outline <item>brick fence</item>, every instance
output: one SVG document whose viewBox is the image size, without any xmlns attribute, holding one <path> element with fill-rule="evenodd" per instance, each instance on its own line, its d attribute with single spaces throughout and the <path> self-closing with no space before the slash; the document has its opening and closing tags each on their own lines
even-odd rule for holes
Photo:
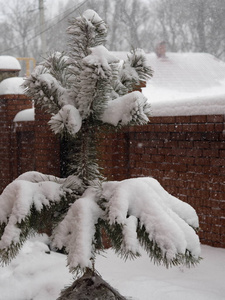
<svg viewBox="0 0 225 300">
<path fill-rule="evenodd" d="M 101 165 L 104 169 L 105 176 L 110 180 L 119 180 L 131 177 L 142 176 L 151 176 L 157 179 L 167 191 L 182 200 L 192 205 L 197 211 L 200 221 L 200 237 L 202 243 L 220 247 L 225 247 L 225 119 L 224 115 L 209 115 L 207 116 L 158 117 L 154 117 L 150 119 L 150 124 L 143 126 L 126 128 L 122 132 L 111 134 L 107 133 L 103 134 L 99 148 L 101 155 Z"/>
<path fill-rule="evenodd" d="M 139 176 L 152 176 L 157 179 L 168 192 L 193 206 L 199 215 L 200 223 L 200 237 L 202 243 L 225 248 L 225 121 L 225 115 L 210 115 L 206 116 L 164 117 L 152 117 L 148 125 L 126 128 L 118 132 L 110 133 L 106 131 L 100 134 L 98 147 L 100 164 L 103 168 L 104 175 L 110 180 L 121 180 L 127 178 Z M 23 95 L 0 96 L 0 128 L 1 132 L 0 147 L 0 186 L 1 190 L 10 182 L 20 174 L 26 171 L 33 170 L 58 176 L 60 175 L 60 148 L 59 141 L 51 132 L 47 123 L 49 116 L 36 107 L 35 122 L 22 122 L 14 123 L 13 119 L 18 111 L 32 106 L 30 100 Z"/>
<path fill-rule="evenodd" d="M 17 137 L 16 130 L 14 126 L 13 120 L 16 114 L 20 111 L 24 109 L 31 108 L 32 106 L 30 99 L 23 95 L 0 95 L 0 130 L 1 134 L 0 143 L 0 186 L 1 190 L 9 183 L 19 174 L 19 170 L 17 170 L 17 164 L 19 157 L 19 153 L 23 144 L 19 146 L 17 145 Z M 21 142 L 25 133 L 20 135 Z M 18 153 L 15 153 L 15 149 L 16 151 L 18 146 Z M 33 127 L 32 129 L 29 131 L 33 131 Z M 26 127 L 29 125 L 27 123 Z"/>
<path fill-rule="evenodd" d="M 0 192 L 14 179 L 24 172 L 29 171 L 36 170 L 43 173 L 52 174 L 56 176 L 60 176 L 60 150 L 58 138 L 51 132 L 47 123 L 50 117 L 38 108 L 36 108 L 36 113 L 35 122 L 31 121 L 25 122 L 21 121 L 17 123 L 13 122 L 15 115 L 22 110 L 32 108 L 32 101 L 24 95 L 0 95 L 0 130 L 1 134 L 0 143 Z"/>
</svg>

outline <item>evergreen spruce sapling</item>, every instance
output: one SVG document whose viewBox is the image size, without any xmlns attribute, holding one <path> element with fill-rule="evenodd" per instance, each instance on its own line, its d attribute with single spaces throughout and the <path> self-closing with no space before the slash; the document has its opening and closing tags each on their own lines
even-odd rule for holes
<svg viewBox="0 0 225 300">
<path fill-rule="evenodd" d="M 35 232 L 40 232 L 50 224 L 53 228 L 51 237 L 54 247 L 66 250 L 68 257 L 68 265 L 71 271 L 84 274 L 82 278 L 87 284 L 85 291 L 78 287 L 80 281 L 62 293 L 61 299 L 121 299 L 125 299 L 106 284 L 99 280 L 94 265 L 96 255 L 103 250 L 102 229 L 107 233 L 113 249 L 124 258 L 133 258 L 140 255 L 140 247 L 144 248 L 154 262 L 168 266 L 182 264 L 189 266 L 194 265 L 200 261 L 200 244 L 195 230 L 198 226 L 198 218 L 195 211 L 192 207 L 167 193 L 155 179 L 148 177 L 136 178 L 120 181 L 105 181 L 98 165 L 96 146 L 98 137 L 96 133 L 106 126 L 110 128 L 119 128 L 125 125 L 142 125 L 148 122 L 150 114 L 150 107 L 142 93 L 133 90 L 134 86 L 149 79 L 152 75 L 151 68 L 147 65 L 144 52 L 139 49 L 133 51 L 128 55 L 126 60 L 122 62 L 103 46 L 107 33 L 106 25 L 94 10 L 86 10 L 83 15 L 71 21 L 68 30 L 70 36 L 68 53 L 52 53 L 43 63 L 38 66 L 24 84 L 26 94 L 51 115 L 49 124 L 54 133 L 60 135 L 67 147 L 66 156 L 67 162 L 65 172 L 68 176 L 64 179 L 35 172 L 27 172 L 7 186 L 0 197 L 0 218 L 1 226 L 0 255 L 3 265 L 15 257 L 26 239 Z M 102 295 L 108 295 L 101 298 L 94 293 L 100 289 Z M 90 283 L 91 278 L 96 280 Z"/>
</svg>

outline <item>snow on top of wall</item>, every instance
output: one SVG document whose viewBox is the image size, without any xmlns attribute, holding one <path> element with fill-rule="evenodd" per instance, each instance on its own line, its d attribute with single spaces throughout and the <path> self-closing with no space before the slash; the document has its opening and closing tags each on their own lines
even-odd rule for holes
<svg viewBox="0 0 225 300">
<path fill-rule="evenodd" d="M 4 79 L 0 84 L 0 95 L 20 94 L 24 94 L 24 89 L 20 86 L 24 83 L 24 79 L 21 77 L 9 77 L 11 78 Z"/>
<path fill-rule="evenodd" d="M 166 53 L 166 58 L 158 58 L 155 53 L 145 54 L 149 63 L 153 70 L 153 78 L 147 82 L 147 86 L 141 90 L 151 105 L 152 116 L 165 116 L 219 114 L 225 114 L 225 63 L 206 53 Z M 113 52 L 121 59 L 126 59 L 128 55 L 124 52 Z"/>
<path fill-rule="evenodd" d="M 34 121 L 35 119 L 35 117 L 34 108 L 29 108 L 31 109 L 26 109 L 19 112 L 18 112 L 14 118 L 13 122 L 30 121 Z"/>
<path fill-rule="evenodd" d="M 0 56 L 0 70 L 21 70 L 21 67 L 19 62 L 16 58 L 12 56 L 11 56 L 4 55 Z"/>
</svg>

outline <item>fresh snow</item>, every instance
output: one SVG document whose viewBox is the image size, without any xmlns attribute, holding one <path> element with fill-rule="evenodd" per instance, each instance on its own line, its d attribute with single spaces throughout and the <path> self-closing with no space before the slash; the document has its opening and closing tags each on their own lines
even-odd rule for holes
<svg viewBox="0 0 225 300">
<path fill-rule="evenodd" d="M 71 205 L 66 216 L 55 228 L 52 237 L 53 245 L 60 249 L 65 246 L 68 253 L 68 264 L 71 269 L 79 267 L 83 269 L 91 266 L 94 255 L 93 243 L 95 232 L 95 226 L 99 219 L 106 219 L 112 225 L 117 223 L 125 226 L 123 233 L 124 237 L 123 252 L 128 253 L 131 249 L 135 249 L 134 254 L 139 252 L 139 243 L 136 236 L 138 218 L 141 226 L 145 226 L 150 240 L 157 244 L 169 265 L 179 255 L 185 255 L 185 251 L 189 250 L 193 256 L 197 260 L 200 255 L 200 246 L 199 239 L 193 228 L 199 227 L 198 217 L 194 209 L 186 203 L 174 197 L 164 190 L 157 180 L 150 177 L 141 177 L 118 181 L 102 182 L 101 192 L 97 187 L 89 187 L 78 200 Z M 24 173 L 6 187 L 0 196 L 0 222 L 6 224 L 5 228 L 0 241 L 0 249 L 7 249 L 14 243 L 19 242 L 23 231 L 17 226 L 30 215 L 32 205 L 38 212 L 44 207 L 61 201 L 62 196 L 71 191 L 70 188 L 79 189 L 80 183 L 77 177 L 73 176 L 63 179 L 33 171 Z M 98 203 L 100 192 L 105 200 L 105 213 Z"/>
<path fill-rule="evenodd" d="M 225 249 L 210 247 L 202 244 L 202 255 L 203 259 L 197 267 L 189 269 L 181 267 L 175 267 L 167 269 L 165 267 L 154 265 L 144 252 L 141 257 L 134 260 L 127 260 L 126 262 L 117 257 L 111 249 L 107 250 L 102 256 L 97 256 L 96 263 L 96 267 L 105 280 L 109 282 L 112 286 L 118 289 L 120 293 L 135 300 L 171 300 L 224 300 L 225 290 L 224 282 L 225 272 Z M 54 300 L 59 296 L 60 290 L 69 285 L 73 282 L 73 277 L 66 266 L 66 256 L 61 254 L 49 251 L 46 245 L 47 238 L 45 235 L 41 237 L 36 237 L 26 242 L 18 256 L 7 266 L 0 268 L 0 299 L 5 300 Z"/>
<path fill-rule="evenodd" d="M 142 89 L 144 95 L 148 100 L 151 106 L 151 116 L 166 116 L 218 114 L 225 114 L 225 63 L 208 54 L 202 53 L 167 53 L 167 58 L 157 58 L 155 53 L 146 54 L 147 60 L 153 70 L 153 78 L 147 82 L 147 87 Z M 106 71 L 109 63 L 116 62 L 116 57 L 123 59 L 127 59 L 127 53 L 121 52 L 110 52 L 102 46 L 91 48 L 91 54 L 85 58 L 87 64 L 99 65 L 99 72 L 104 72 L 101 68 L 102 65 Z M 24 91 L 20 84 L 25 83 L 23 78 L 13 77 L 3 80 L 0 84 L 0 95 L 11 94 L 23 94 Z M 109 106 L 103 118 L 111 121 L 114 126 L 121 118 L 122 111 L 115 114 L 115 109 L 110 101 Z M 39 79 L 50 86 L 53 84 L 59 87 L 55 79 L 49 74 L 41 74 Z M 71 104 L 63 99 L 68 99 L 68 95 L 66 95 L 64 89 L 60 87 L 62 94 L 61 100 L 62 104 Z M 6 65 L 12 59 L 17 60 L 12 57 L 0 56 L 0 62 L 6 60 Z M 92 10 L 86 13 L 88 18 L 94 15 Z M 24 121 L 26 121 L 25 114 Z"/>
<path fill-rule="evenodd" d="M 195 228 L 199 226 L 198 221 L 198 217 L 194 209 L 189 205 L 172 196 L 162 188 L 158 181 L 150 177 L 141 177 L 137 178 L 128 179 L 118 182 L 103 182 L 103 197 L 108 200 L 106 207 L 108 207 L 109 223 L 113 224 L 117 223 L 125 226 L 124 234 L 128 234 L 128 238 L 124 235 L 124 249 L 127 251 L 135 249 L 134 253 L 138 251 L 138 242 L 136 237 L 137 219 L 139 219 L 141 226 L 144 225 L 148 234 L 150 239 L 157 243 L 169 261 L 175 258 L 177 253 L 184 254 L 187 248 L 196 258 L 200 256 L 200 248 L 199 239 L 191 225 Z M 131 225 L 128 229 L 128 224 Z"/>
<path fill-rule="evenodd" d="M 147 97 L 152 109 L 152 116 L 177 116 L 188 115 L 225 114 L 225 63 L 206 53 L 167 53 L 165 58 L 157 58 L 156 54 L 152 53 L 146 55 L 148 63 L 149 63 L 153 70 L 153 78 L 147 83 L 147 87 L 143 89 L 143 94 Z"/>
<path fill-rule="evenodd" d="M 98 68 L 98 74 L 100 74 L 102 78 L 106 77 L 104 72 L 111 69 L 110 64 L 114 63 L 119 62 L 119 59 L 116 57 L 102 45 L 100 45 L 92 48 L 90 48 L 91 54 L 87 56 L 82 60 L 89 65 L 97 66 Z"/>
<path fill-rule="evenodd" d="M 62 132 L 64 128 L 64 126 L 71 135 L 75 135 L 80 129 L 82 124 L 82 119 L 79 112 L 77 108 L 72 105 L 68 104 L 62 107 L 57 114 L 53 115 L 48 123 L 49 123 L 51 128 L 55 134 Z"/>
<path fill-rule="evenodd" d="M 139 113 L 146 122 L 148 122 L 148 119 L 146 115 L 143 110 L 143 107 L 147 100 L 143 95 L 143 94 L 137 91 L 134 91 L 134 92 L 127 94 L 117 98 L 114 100 L 110 100 L 107 104 L 107 106 L 102 115 L 101 119 L 103 122 L 117 126 L 120 121 L 122 125 L 127 125 L 132 119 L 133 115 Z"/>
<path fill-rule="evenodd" d="M 85 192 L 82 197 L 75 201 L 71 206 L 66 216 L 60 224 L 58 225 L 53 233 L 53 245 L 60 249 L 61 249 L 65 246 L 68 252 L 68 264 L 71 270 L 79 265 L 83 270 L 87 267 L 92 268 L 92 262 L 93 257 L 92 241 L 94 240 L 95 228 L 95 224 L 97 224 L 99 218 L 103 216 L 103 212 L 96 202 L 96 191 L 92 188 L 88 188 Z"/>
<path fill-rule="evenodd" d="M 6 225 L 0 240 L 0 249 L 6 249 L 11 246 L 12 243 L 16 243 L 20 241 L 21 228 L 20 230 L 17 225 L 26 219 L 31 213 L 31 207 L 33 206 L 37 211 L 41 211 L 44 206 L 49 206 L 53 203 L 60 202 L 63 195 L 69 191 L 69 186 L 73 185 L 77 189 L 80 183 L 76 176 L 71 176 L 65 179 L 61 179 L 53 176 L 49 176 L 38 172 L 31 172 L 33 171 L 24 173 L 6 187 L 0 196 L 0 222 L 1 224 L 5 223 Z"/>
<path fill-rule="evenodd" d="M 158 58 L 155 53 L 146 53 L 146 58 L 153 71 L 153 77 L 147 82 L 147 86 L 141 90 L 148 100 L 151 106 L 151 116 L 171 116 L 194 115 L 200 115 L 225 114 L 225 62 L 219 60 L 207 53 L 166 53 L 166 58 Z M 127 53 L 123 52 L 112 52 L 123 60 L 127 59 Z"/>
<path fill-rule="evenodd" d="M 16 94 L 14 95 L 20 94 L 18 95 L 24 94 L 24 90 L 21 86 L 24 82 L 24 78 L 20 77 L 12 77 L 5 79 L 1 82 L 0 83 L 0 95 L 5 95 Z"/>
<path fill-rule="evenodd" d="M 83 17 L 84 17 L 89 21 L 94 24 L 95 24 L 99 25 L 100 29 L 104 32 L 105 31 L 107 31 L 107 27 L 105 23 L 101 21 L 103 20 L 101 18 L 94 10 L 90 9 L 88 9 L 83 13 Z"/>
<path fill-rule="evenodd" d="M 152 88 L 144 90 L 143 88 L 143 93 L 146 97 L 151 105 L 151 116 L 181 116 L 204 115 L 221 115 L 225 114 L 225 86 L 220 90 L 222 91 L 217 90 L 213 93 L 213 89 L 205 89 L 204 93 L 194 94 L 181 94 L 178 92 L 174 91 L 171 99 L 161 99 L 162 95 L 170 95 L 170 91 L 162 90 L 158 91 Z"/>
<path fill-rule="evenodd" d="M 29 108 L 31 109 L 26 109 L 19 112 L 18 112 L 14 118 L 13 122 L 30 121 L 34 121 L 35 119 L 35 115 L 34 108 Z"/>
<path fill-rule="evenodd" d="M 20 71 L 21 69 L 21 67 L 19 61 L 14 57 L 13 56 L 1 55 L 0 58 L 0 70 L 12 70 L 16 71 L 14 70 Z"/>
<path fill-rule="evenodd" d="M 0 196 L 0 219 L 1 223 L 7 223 L 3 234 L 0 241 L 0 250 L 9 247 L 12 242 L 19 243 L 21 230 L 18 228 L 17 224 L 26 219 L 26 218 L 30 213 L 30 211 L 33 204 L 37 211 L 42 211 L 43 205 L 47 206 L 50 205 L 50 202 L 59 202 L 63 194 L 62 186 L 56 182 L 46 181 L 36 183 L 23 180 L 15 180 L 8 185 Z"/>
</svg>

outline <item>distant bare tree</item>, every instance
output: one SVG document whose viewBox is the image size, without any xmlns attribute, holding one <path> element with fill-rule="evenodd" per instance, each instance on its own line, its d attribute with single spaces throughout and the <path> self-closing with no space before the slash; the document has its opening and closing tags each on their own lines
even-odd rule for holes
<svg viewBox="0 0 225 300">
<path fill-rule="evenodd" d="M 216 57 L 225 59 L 225 17 L 224 19 L 225 11 L 225 0 L 176 0 L 158 0 L 156 7 L 156 21 L 159 25 L 159 37 L 167 42 L 168 47 L 170 51 L 183 51 L 206 52 L 210 53 L 216 56 Z"/>
<path fill-rule="evenodd" d="M 25 2 L 17 0 L 13 6 L 7 6 L 7 12 L 3 6 L 3 10 L 7 16 L 6 20 L 1 28 L 1 43 L 4 45 L 2 50 L 3 54 L 5 54 L 25 57 L 28 56 L 34 56 L 38 52 L 39 44 L 39 40 L 32 38 L 36 35 L 39 30 L 37 20 L 38 20 L 37 15 L 38 14 L 37 5 L 35 6 L 33 1 L 29 0 Z"/>
<path fill-rule="evenodd" d="M 207 52 L 225 60 L 225 0 L 151 0 L 147 1 L 139 0 L 88 0 L 79 7 L 77 1 L 70 1 L 65 5 L 62 1 L 57 15 L 50 20 L 46 13 L 47 47 L 47 52 L 60 51 L 65 50 L 65 45 L 67 41 L 67 37 L 65 31 L 68 25 L 68 20 L 78 16 L 85 10 L 89 8 L 94 10 L 105 19 L 109 27 L 108 39 L 105 44 L 109 50 L 118 51 L 128 51 L 131 47 L 135 48 L 138 47 L 142 48 L 147 52 L 153 51 L 157 43 L 163 40 L 167 42 L 167 50 L 175 52 L 180 51 Z M 1 23 L 0 30 L 0 48 L 1 54 L 20 56 L 29 56 L 33 57 L 38 61 L 42 60 L 40 46 L 40 33 L 38 4 L 31 0 L 23 1 L 16 0 L 14 7 L 7 7 L 7 19 Z"/>
</svg>

